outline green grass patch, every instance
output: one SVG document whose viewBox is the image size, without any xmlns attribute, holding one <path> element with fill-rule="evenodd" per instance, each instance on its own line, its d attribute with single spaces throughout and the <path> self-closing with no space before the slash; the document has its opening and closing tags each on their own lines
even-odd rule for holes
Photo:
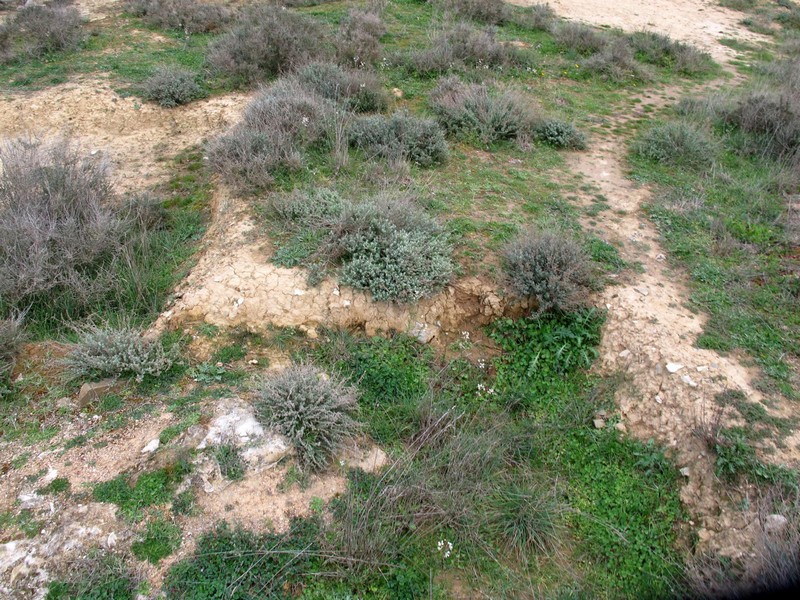
<svg viewBox="0 0 800 600">
<path fill-rule="evenodd" d="M 154 565 L 177 550 L 181 542 L 181 530 L 177 525 L 162 518 L 157 518 L 148 522 L 144 533 L 131 546 L 132 553 L 140 560 L 145 560 Z"/>
<path fill-rule="evenodd" d="M 140 474 L 133 485 L 127 475 L 123 474 L 111 480 L 97 484 L 93 490 L 93 497 L 95 501 L 112 503 L 117 505 L 125 516 L 133 520 L 141 519 L 143 509 L 152 506 L 168 503 L 172 498 L 175 489 L 185 475 L 189 473 L 190 467 L 186 461 L 180 461 L 173 466 Z"/>
</svg>

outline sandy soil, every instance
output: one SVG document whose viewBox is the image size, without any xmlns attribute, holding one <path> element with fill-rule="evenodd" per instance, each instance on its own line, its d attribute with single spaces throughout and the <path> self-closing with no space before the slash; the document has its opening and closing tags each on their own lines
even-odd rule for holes
<svg viewBox="0 0 800 600">
<path fill-rule="evenodd" d="M 203 140 L 206 136 L 224 129 L 237 118 L 249 96 L 245 94 L 232 94 L 216 97 L 168 110 L 132 97 L 121 97 L 106 80 L 88 78 L 35 92 L 0 95 L 0 137 L 38 137 L 69 136 L 89 152 L 103 153 L 110 164 L 116 186 L 122 191 L 142 190 L 165 175 L 170 164 L 163 162 L 182 150 Z"/>
<path fill-rule="evenodd" d="M 765 41 L 764 37 L 749 31 L 737 24 L 744 18 L 743 13 L 721 7 L 715 0 L 614 0 L 610 2 L 603 0 L 548 0 L 550 5 L 558 15 L 569 19 L 582 21 L 600 26 L 610 26 L 627 31 L 648 30 L 666 34 L 675 39 L 691 43 L 707 51 L 719 62 L 727 62 L 735 57 L 735 51 L 720 44 L 718 39 L 727 37 L 742 39 L 754 42 Z M 525 5 L 538 4 L 540 0 L 510 0 L 512 4 Z"/>
</svg>

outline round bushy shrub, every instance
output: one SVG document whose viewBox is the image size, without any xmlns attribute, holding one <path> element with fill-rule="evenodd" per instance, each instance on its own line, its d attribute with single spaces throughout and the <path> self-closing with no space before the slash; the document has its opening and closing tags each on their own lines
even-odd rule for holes
<svg viewBox="0 0 800 600">
<path fill-rule="evenodd" d="M 78 10 L 74 7 L 52 6 L 34 6 L 23 7 L 4 23 L 0 24 L 0 61 L 9 62 L 24 56 L 39 57 L 55 52 L 73 50 L 79 47 L 84 38 L 82 19 Z"/>
<path fill-rule="evenodd" d="M 590 259 L 578 243 L 563 234 L 530 230 L 522 235 L 506 249 L 506 266 L 509 283 L 513 291 L 523 297 L 531 297 L 536 301 L 538 312 L 555 311 L 568 311 L 579 305 L 582 298 L 589 291 L 591 280 Z"/>
<path fill-rule="evenodd" d="M 106 165 L 102 162 L 82 155 L 67 140 L 48 145 L 37 142 L 16 140 L 0 146 L 0 293 L 3 302 L 20 307 L 34 296 L 59 288 L 73 290 L 77 296 L 86 297 L 95 275 L 93 268 L 112 255 L 129 229 L 129 225 L 116 204 Z"/>
<path fill-rule="evenodd" d="M 360 431 L 360 424 L 354 419 L 357 409 L 357 391 L 336 377 L 329 376 L 313 365 L 302 364 L 289 367 L 279 374 L 264 381 L 259 390 L 259 399 L 256 404 L 256 416 L 263 425 L 274 429 L 288 438 L 296 451 L 298 459 L 303 467 L 313 471 L 320 471 L 328 465 L 331 459 L 340 449 L 344 441 Z"/>
<path fill-rule="evenodd" d="M 532 105 L 520 95 L 508 90 L 494 90 L 485 85 L 464 83 L 456 76 L 451 76 L 442 79 L 431 94 L 430 102 L 437 119 L 449 133 L 464 136 L 476 136 L 483 144 L 490 144 L 502 140 L 514 139 L 532 132 L 538 117 Z"/>
<path fill-rule="evenodd" d="M 655 125 L 646 131 L 633 146 L 634 153 L 649 161 L 677 166 L 700 168 L 707 166 L 713 162 L 715 154 L 715 148 L 706 132 L 695 125 L 682 121 L 674 121 Z"/>
<path fill-rule="evenodd" d="M 170 370 L 176 357 L 175 351 L 167 350 L 160 341 L 143 337 L 142 331 L 126 326 L 120 327 L 87 325 L 78 329 L 79 339 L 65 359 L 65 363 L 75 377 L 133 376 L 137 382 L 143 381 L 145 377 L 157 377 Z"/>
<path fill-rule="evenodd" d="M 586 149 L 586 136 L 576 128 L 573 124 L 554 119 L 549 119 L 536 126 L 536 138 L 542 142 L 557 148 L 576 149 Z"/>
<path fill-rule="evenodd" d="M 310 62 L 325 58 L 327 51 L 324 31 L 319 23 L 307 16 L 275 6 L 264 4 L 255 6 L 243 12 L 231 29 L 212 44 L 209 50 L 208 61 L 218 72 L 246 85 L 250 85 L 290 71 Z"/>
<path fill-rule="evenodd" d="M 135 16 L 141 17 L 148 24 L 167 29 L 177 30 L 187 34 L 208 33 L 220 30 L 225 25 L 231 21 L 233 14 L 230 9 L 217 4 L 197 2 L 196 0 L 126 0 L 125 6 L 128 11 Z"/>
<path fill-rule="evenodd" d="M 380 115 L 363 117 L 352 124 L 349 133 L 350 144 L 363 150 L 369 154 L 392 160 L 406 160 L 422 167 L 428 167 L 446 161 L 448 154 L 448 148 L 444 133 L 434 120 L 415 117 L 405 112 L 397 112 L 388 117 Z"/>
<path fill-rule="evenodd" d="M 298 72 L 297 77 L 300 83 L 321 96 L 341 104 L 344 108 L 357 112 L 381 112 L 387 108 L 389 99 L 378 78 L 374 73 L 362 70 L 345 69 L 332 63 L 315 63 L 307 66 Z"/>
<path fill-rule="evenodd" d="M 379 15 L 373 12 L 368 12 L 354 9 L 342 20 L 336 40 L 336 49 L 337 57 L 340 63 L 349 67 L 361 68 L 366 66 L 375 64 L 380 59 L 381 51 L 380 39 L 386 32 L 386 28 Z"/>
<path fill-rule="evenodd" d="M 197 82 L 196 74 L 188 70 L 176 67 L 165 66 L 157 68 L 157 71 L 144 82 L 144 93 L 146 98 L 168 108 L 189 103 L 194 100 L 202 98 L 207 95 L 204 89 Z"/>
</svg>

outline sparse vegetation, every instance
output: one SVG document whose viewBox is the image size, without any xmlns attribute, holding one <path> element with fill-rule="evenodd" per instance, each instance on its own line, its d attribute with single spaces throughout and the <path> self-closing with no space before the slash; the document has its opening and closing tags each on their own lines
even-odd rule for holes
<svg viewBox="0 0 800 600">
<path fill-rule="evenodd" d="M 160 517 L 148 522 L 145 530 L 131 546 L 131 551 L 136 558 L 147 561 L 155 565 L 162 559 L 170 555 L 181 545 L 181 529 L 176 525 Z"/>
<path fill-rule="evenodd" d="M 645 131 L 634 147 L 634 151 L 643 158 L 653 162 L 693 168 L 701 168 L 712 163 L 715 156 L 715 149 L 710 138 L 701 128 L 685 122 L 668 122 L 656 125 Z"/>
<path fill-rule="evenodd" d="M 190 470 L 190 465 L 186 460 L 180 459 L 174 464 L 158 470 L 140 473 L 133 482 L 127 475 L 122 474 L 113 479 L 95 485 L 93 492 L 94 501 L 113 503 L 119 507 L 124 516 L 135 520 L 141 518 L 143 509 L 154 505 L 165 504 L 170 501 L 175 489 L 183 478 Z"/>
<path fill-rule="evenodd" d="M 302 465 L 311 471 L 319 471 L 325 468 L 346 439 L 358 432 L 359 424 L 354 418 L 357 407 L 357 392 L 335 376 L 327 375 L 313 365 L 303 364 L 289 367 L 278 375 L 264 380 L 259 391 L 260 398 L 256 406 L 258 419 L 266 426 L 274 428 L 287 437 L 292 444 Z"/>
<path fill-rule="evenodd" d="M 237 481 L 243 479 L 245 474 L 245 465 L 238 447 L 231 443 L 225 443 L 214 448 L 214 457 L 217 462 L 222 476 L 232 481 Z"/>
<path fill-rule="evenodd" d="M 135 600 L 138 583 L 138 577 L 128 565 L 123 557 L 116 554 L 108 553 L 95 549 L 84 560 L 73 562 L 65 572 L 64 576 L 50 583 L 47 591 L 46 600 Z"/>
<path fill-rule="evenodd" d="M 23 315 L 19 314 L 12 318 L 0 319 L 0 399 L 7 388 L 18 350 L 24 338 L 23 321 Z"/>
<path fill-rule="evenodd" d="M 144 83 L 144 94 L 147 99 L 157 103 L 164 107 L 169 108 L 186 104 L 194 100 L 204 98 L 207 94 L 200 84 L 198 84 L 196 74 L 188 70 L 174 67 L 160 67 Z"/>
</svg>

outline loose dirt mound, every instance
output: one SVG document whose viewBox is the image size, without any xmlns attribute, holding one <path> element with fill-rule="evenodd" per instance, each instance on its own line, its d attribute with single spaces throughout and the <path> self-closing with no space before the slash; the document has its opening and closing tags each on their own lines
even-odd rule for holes
<svg viewBox="0 0 800 600">
<path fill-rule="evenodd" d="M 64 135 L 74 138 L 87 151 L 105 153 L 113 168 L 114 182 L 123 191 L 142 190 L 165 174 L 168 164 L 161 161 L 200 141 L 207 136 L 222 130 L 237 117 L 249 97 L 245 94 L 231 94 L 193 103 L 188 106 L 168 110 L 132 97 L 122 97 L 113 90 L 108 82 L 96 78 L 61 85 L 31 93 L 22 93 L 0 97 L 0 131 L 3 137 L 30 136 L 43 138 Z"/>
<path fill-rule="evenodd" d="M 584 21 L 595 25 L 616 27 L 626 31 L 649 30 L 668 35 L 675 39 L 691 43 L 710 53 L 716 61 L 727 62 L 735 57 L 735 51 L 718 43 L 721 38 L 730 37 L 756 42 L 765 41 L 764 37 L 744 29 L 738 24 L 743 18 L 743 13 L 723 8 L 714 0 L 617 0 L 611 2 L 600 0 L 550 0 L 549 3 L 558 15 L 569 19 Z M 540 0 L 511 0 L 512 4 L 524 6 L 540 3 Z"/>
</svg>

